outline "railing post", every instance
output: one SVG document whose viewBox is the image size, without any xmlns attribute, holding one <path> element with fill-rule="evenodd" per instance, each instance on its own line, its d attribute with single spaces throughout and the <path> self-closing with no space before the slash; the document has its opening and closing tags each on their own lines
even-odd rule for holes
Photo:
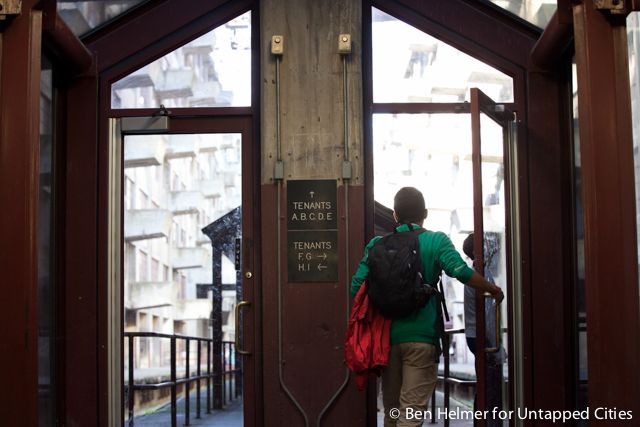
<svg viewBox="0 0 640 427">
<path fill-rule="evenodd" d="M 171 338 L 171 383 L 172 381 L 171 390 L 171 427 L 177 427 L 177 394 L 176 355 L 176 337 L 174 334 Z"/>
<path fill-rule="evenodd" d="M 238 353 L 236 348 L 234 346 L 234 354 L 236 378 L 236 384 L 235 382 L 236 390 L 236 397 L 242 395 L 243 387 L 243 369 L 242 371 L 243 361 L 242 356 Z"/>
<path fill-rule="evenodd" d="M 134 336 L 128 336 L 128 388 L 127 386 L 128 393 L 128 397 L 129 427 L 134 427 L 134 364 Z"/>
<path fill-rule="evenodd" d="M 450 344 L 449 340 L 450 336 L 445 334 L 443 338 L 444 344 L 444 407 L 446 412 L 448 413 L 450 404 L 449 395 L 449 379 L 450 371 L 449 348 Z M 449 417 L 445 417 L 444 422 L 444 427 L 449 427 Z"/>
<path fill-rule="evenodd" d="M 431 397 L 431 418 L 430 423 L 435 425 L 436 421 L 436 389 L 435 387 Z"/>
<path fill-rule="evenodd" d="M 207 340 L 207 414 L 211 413 L 211 340 Z"/>
<path fill-rule="evenodd" d="M 233 357 L 232 359 L 234 362 L 234 395 L 236 399 L 239 397 L 240 390 L 240 386 L 239 382 L 240 378 L 239 358 L 238 355 L 237 350 L 234 345 L 232 348 Z"/>
<path fill-rule="evenodd" d="M 227 343 L 222 341 L 221 364 L 221 374 L 220 379 L 221 377 L 222 400 L 222 406 L 226 405 L 227 401 L 227 377 L 226 373 L 227 369 L 226 354 Z"/>
<path fill-rule="evenodd" d="M 186 338 L 186 365 L 185 370 L 186 368 L 185 379 L 186 379 L 185 386 L 185 426 L 189 426 L 190 404 L 189 394 L 190 386 L 190 342 L 189 338 Z"/>
<path fill-rule="evenodd" d="M 200 419 L 201 415 L 201 405 L 200 401 L 201 397 L 200 389 L 201 383 L 200 379 L 201 373 L 201 340 L 197 338 L 197 378 L 196 385 L 197 383 L 196 396 L 196 418 Z"/>
</svg>

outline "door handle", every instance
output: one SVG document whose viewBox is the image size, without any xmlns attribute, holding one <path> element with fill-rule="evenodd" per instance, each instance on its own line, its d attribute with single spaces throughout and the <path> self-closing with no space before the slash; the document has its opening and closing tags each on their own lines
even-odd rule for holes
<svg viewBox="0 0 640 427">
<path fill-rule="evenodd" d="M 502 337 L 501 336 L 501 317 L 500 304 L 494 304 L 495 316 L 495 334 L 496 338 L 495 343 L 495 347 L 485 348 L 485 353 L 496 353 L 500 350 Z M 488 298 L 494 298 L 490 295 L 485 295 L 485 301 L 487 297 Z M 485 322 L 486 324 L 486 319 Z"/>
<path fill-rule="evenodd" d="M 240 330 L 239 326 L 240 322 L 239 320 L 240 316 L 240 311 L 243 306 L 250 306 L 252 302 L 248 301 L 241 301 L 236 305 L 235 310 L 235 348 L 237 353 L 243 355 L 250 355 L 251 353 L 250 351 L 246 351 L 240 348 Z"/>
</svg>

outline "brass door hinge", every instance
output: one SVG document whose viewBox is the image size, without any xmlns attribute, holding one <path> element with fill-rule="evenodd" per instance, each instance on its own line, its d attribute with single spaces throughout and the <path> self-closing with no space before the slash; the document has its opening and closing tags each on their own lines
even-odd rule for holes
<svg viewBox="0 0 640 427">
<path fill-rule="evenodd" d="M 5 20 L 7 17 L 21 14 L 22 0 L 0 0 L 0 20 Z"/>
</svg>

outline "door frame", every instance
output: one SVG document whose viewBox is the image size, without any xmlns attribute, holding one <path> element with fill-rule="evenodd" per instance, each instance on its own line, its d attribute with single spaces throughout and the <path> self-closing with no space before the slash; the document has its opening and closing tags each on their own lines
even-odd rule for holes
<svg viewBox="0 0 640 427">
<path fill-rule="evenodd" d="M 243 270 L 252 272 L 251 278 L 242 274 L 243 291 L 242 300 L 251 302 L 251 308 L 243 312 L 243 330 L 251 333 L 243 333 L 242 349 L 248 349 L 252 354 L 243 357 L 243 399 L 244 425 L 251 426 L 259 424 L 257 408 L 261 405 L 260 364 L 261 332 L 257 313 L 261 312 L 261 286 L 254 285 L 260 276 L 256 270 L 259 266 L 260 252 L 256 240 L 259 224 L 255 213 L 260 211 L 259 198 L 259 183 L 255 178 L 261 176 L 255 166 L 260 163 L 254 152 L 252 116 L 248 115 L 213 116 L 200 111 L 190 111 L 185 115 L 170 116 L 167 120 L 169 128 L 156 134 L 211 134 L 232 133 L 241 135 L 242 199 L 242 220 Z M 125 135 L 150 134 L 150 132 L 123 131 L 120 120 L 125 117 L 141 117 L 139 110 L 113 110 L 123 113 L 109 120 L 110 137 L 109 150 L 108 257 L 108 304 L 107 308 L 109 353 L 108 358 L 108 426 L 121 425 L 124 393 L 123 368 L 124 353 L 123 332 L 124 306 L 123 302 L 124 282 L 124 253 L 122 249 L 124 232 L 123 185 L 123 155 Z"/>
<path fill-rule="evenodd" d="M 502 103 L 497 103 L 477 88 L 470 88 L 470 100 L 474 201 L 474 269 L 484 277 L 484 223 L 483 210 L 482 163 L 481 114 L 485 114 L 502 129 L 504 181 L 505 218 L 506 288 L 507 317 L 506 324 L 508 341 L 506 362 L 508 367 L 508 410 L 521 406 L 522 380 L 521 371 L 515 369 L 522 357 L 522 330 L 513 314 L 521 312 L 521 300 L 513 297 L 521 295 L 522 289 L 520 270 L 514 270 L 520 263 L 512 261 L 518 258 L 519 249 L 516 243 L 520 241 L 518 217 L 515 213 L 514 195 L 518 195 L 517 176 L 512 166 L 516 163 L 511 156 L 517 153 L 517 140 L 515 140 L 512 125 L 516 117 L 515 113 Z M 487 409 L 486 394 L 486 347 L 485 297 L 483 292 L 476 290 L 476 376 L 477 410 L 483 411 Z M 501 337 L 503 333 L 502 321 L 498 329 Z M 518 421 L 510 418 L 509 425 L 513 425 Z M 486 420 L 478 420 L 478 425 L 485 425 Z"/>
<path fill-rule="evenodd" d="M 486 63 L 514 78 L 514 103 L 511 108 L 518 113 L 516 133 L 518 146 L 512 154 L 514 175 L 519 193 L 511 195 L 514 199 L 513 219 L 517 219 L 520 231 L 517 241 L 518 263 L 514 267 L 521 277 L 520 312 L 514 314 L 519 321 L 516 327 L 521 329 L 522 361 L 515 369 L 524 382 L 515 391 L 519 402 L 528 408 L 545 408 L 551 406 L 572 409 L 575 395 L 572 383 L 566 381 L 574 372 L 573 349 L 562 345 L 572 339 L 572 323 L 567 307 L 571 307 L 571 296 L 564 285 L 572 275 L 573 244 L 568 236 L 574 225 L 569 215 L 571 205 L 570 188 L 571 153 L 564 137 L 569 134 L 570 124 L 563 89 L 567 83 L 558 74 L 564 71 L 541 71 L 531 63 L 529 54 L 543 31 L 513 19 L 509 13 L 488 3 L 462 0 L 436 0 L 433 5 L 405 0 L 362 0 L 363 42 L 363 145 L 365 169 L 365 237 L 372 238 L 374 231 L 372 120 L 374 113 L 427 113 L 445 109 L 455 112 L 452 104 L 404 103 L 382 104 L 373 102 L 371 27 L 371 6 L 376 7 Z M 370 423 L 375 423 L 375 397 L 373 393 L 369 394 Z M 550 336 L 558 351 L 550 355 L 545 344 Z M 543 311 L 539 308 L 553 297 L 553 304 Z M 550 241 L 545 232 L 562 237 Z"/>
<path fill-rule="evenodd" d="M 123 117 L 148 116 L 158 113 L 158 109 L 111 109 L 111 84 L 135 70 L 245 12 L 251 11 L 251 68 L 251 107 L 171 108 L 172 130 L 185 131 L 196 122 L 211 122 L 200 126 L 204 133 L 223 131 L 222 121 L 250 124 L 251 130 L 243 156 L 250 156 L 250 160 L 243 159 L 243 168 L 250 168 L 253 174 L 251 189 L 253 208 L 250 230 L 252 234 L 253 276 L 256 303 L 251 306 L 255 319 L 261 319 L 261 274 L 260 270 L 261 238 L 259 222 L 260 202 L 260 84 L 260 23 L 259 0 L 213 0 L 209 2 L 195 2 L 185 5 L 181 0 L 168 0 L 164 2 L 148 2 L 81 40 L 96 57 L 93 66 L 95 77 L 81 80 L 74 103 L 78 116 L 83 117 L 75 144 L 80 148 L 83 138 L 96 137 L 98 142 L 91 156 L 85 151 L 77 169 L 86 174 L 95 173 L 94 183 L 97 193 L 88 194 L 96 232 L 95 246 L 97 253 L 94 263 L 85 268 L 87 274 L 94 273 L 97 281 L 95 292 L 97 303 L 94 316 L 91 320 L 95 329 L 95 355 L 97 371 L 96 380 L 91 383 L 97 394 L 93 414 L 97 413 L 97 426 L 110 426 L 109 367 L 110 360 L 109 299 L 109 179 L 110 120 Z M 255 375 L 253 379 L 255 402 L 252 412 L 245 421 L 248 426 L 261 424 L 263 415 L 262 358 L 262 341 L 261 322 L 257 322 L 254 333 Z M 82 402 L 83 396 L 75 393 L 73 401 L 89 424 L 93 411 Z M 81 110 L 79 101 L 98 103 L 95 111 Z M 86 182 L 76 184 L 83 190 L 92 183 Z M 92 116 L 92 121 L 86 122 L 86 115 Z"/>
</svg>

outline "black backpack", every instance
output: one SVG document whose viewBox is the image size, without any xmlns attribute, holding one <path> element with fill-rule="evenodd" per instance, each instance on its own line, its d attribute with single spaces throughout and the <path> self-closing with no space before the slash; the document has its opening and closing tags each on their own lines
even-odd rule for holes
<svg viewBox="0 0 640 427">
<path fill-rule="evenodd" d="M 367 282 L 367 291 L 370 301 L 384 317 L 392 319 L 407 317 L 419 309 L 425 307 L 431 296 L 438 292 L 435 288 L 424 283 L 418 236 L 425 231 L 422 227 L 405 232 L 395 232 L 382 237 L 369 249 L 367 261 L 369 268 L 369 274 Z"/>
</svg>

